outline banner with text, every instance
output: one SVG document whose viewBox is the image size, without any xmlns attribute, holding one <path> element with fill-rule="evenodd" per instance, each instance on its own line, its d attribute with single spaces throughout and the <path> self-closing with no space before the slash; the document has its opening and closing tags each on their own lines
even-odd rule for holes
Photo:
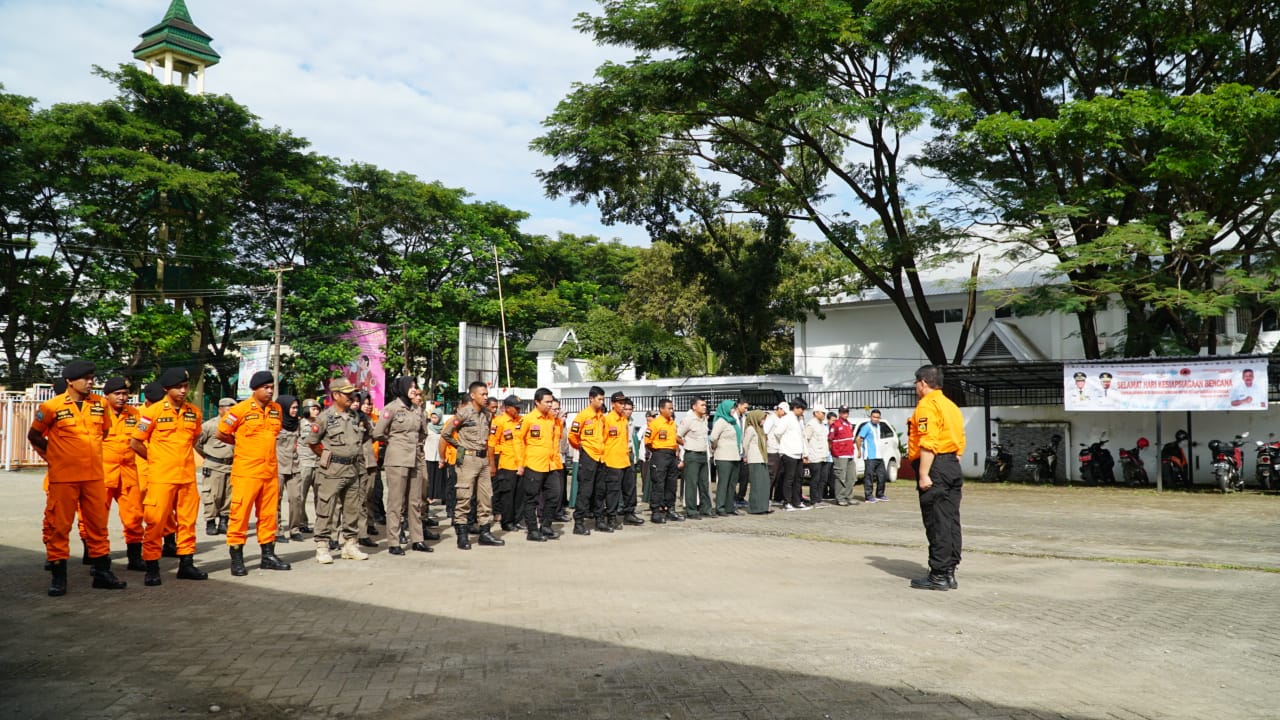
<svg viewBox="0 0 1280 720">
<path fill-rule="evenodd" d="M 1109 367 L 1104 364 L 1064 364 L 1064 408 L 1068 411 L 1154 411 L 1267 410 L 1268 376 L 1266 359 L 1238 359 L 1193 360 L 1182 363 L 1158 363 L 1119 364 Z"/>
<path fill-rule="evenodd" d="M 255 372 L 270 370 L 270 354 L 271 344 L 269 340 L 243 342 L 239 344 L 240 356 L 240 367 L 236 391 L 237 395 L 236 400 L 242 400 L 248 398 L 252 392 L 249 386 L 252 376 Z"/>
<path fill-rule="evenodd" d="M 386 324 L 360 321 L 353 321 L 352 330 L 344 334 L 343 338 L 351 341 L 358 347 L 355 359 L 348 366 L 334 366 L 333 370 L 338 371 L 358 389 L 369 393 L 376 409 L 383 408 L 385 395 L 384 378 L 385 347 L 387 340 L 387 328 Z"/>
</svg>

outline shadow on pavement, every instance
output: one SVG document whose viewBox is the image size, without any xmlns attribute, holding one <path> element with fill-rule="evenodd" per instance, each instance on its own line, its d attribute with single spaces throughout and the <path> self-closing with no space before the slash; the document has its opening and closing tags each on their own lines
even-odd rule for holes
<svg viewBox="0 0 1280 720">
<path fill-rule="evenodd" d="M 887 574 L 906 579 L 911 579 L 926 576 L 929 572 L 928 566 L 919 563 L 888 558 L 880 556 L 869 556 L 865 559 L 869 565 Z"/>
<path fill-rule="evenodd" d="M 166 559 L 163 587 L 144 588 L 140 573 L 120 571 L 131 583 L 125 591 L 94 591 L 86 574 L 72 571 L 67 597 L 45 597 L 48 575 L 39 570 L 43 557 L 30 551 L 0 545 L 0 601 L 6 609 L 0 643 L 0 716 L 33 719 L 120 717 L 146 719 L 201 715 L 223 718 L 318 718 L 364 716 L 387 720 L 403 718 L 699 718 L 838 718 L 1041 717 L 1026 709 L 994 705 L 973 698 L 919 692 L 906 683 L 852 682 L 788 670 L 644 649 L 519 626 L 457 619 L 431 613 L 432 596 L 421 597 L 421 611 L 406 611 L 328 597 L 266 589 L 226 575 L 224 562 L 202 563 L 216 574 L 205 582 L 179 581 L 173 578 L 174 561 Z M 502 588 L 467 583 L 435 592 L 472 594 L 477 614 L 502 602 L 537 625 L 539 600 Z M 654 609 L 654 618 L 620 617 L 617 629 L 584 628 L 584 634 L 628 636 L 661 625 L 660 614 L 677 611 L 678 597 L 669 606 Z M 873 557 L 875 567 L 906 577 L 920 566 Z M 393 586 L 362 589 L 371 600 L 396 591 Z M 308 553 L 288 552 L 289 560 L 303 561 Z M 856 649 L 833 648 L 856 660 Z M 761 633 L 782 633 L 781 625 Z"/>
</svg>

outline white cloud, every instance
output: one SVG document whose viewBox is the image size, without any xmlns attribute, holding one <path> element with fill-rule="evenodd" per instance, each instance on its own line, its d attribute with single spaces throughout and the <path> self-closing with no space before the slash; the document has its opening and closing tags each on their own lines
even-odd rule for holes
<svg viewBox="0 0 1280 720">
<path fill-rule="evenodd" d="M 298 2 L 291 0 L 224 1 L 186 0 L 195 23 L 212 36 L 223 61 L 207 72 L 207 91 L 230 94 L 270 124 L 282 126 L 311 141 L 316 151 L 345 160 L 359 160 L 469 190 L 480 200 L 495 201 L 531 214 L 525 230 L 547 234 L 563 231 L 648 242 L 639 228 L 602 226 L 594 210 L 546 199 L 533 172 L 552 163 L 527 147 L 542 130 L 540 124 L 575 82 L 589 81 L 596 67 L 619 52 L 598 47 L 572 27 L 577 13 L 597 11 L 594 0 L 472 0 L 468 2 L 382 0 Z M 103 100 L 113 92 L 109 84 L 89 74 L 92 64 L 111 68 L 130 59 L 140 33 L 164 16 L 167 0 L 97 0 L 93 2 L 51 3 L 46 0 L 0 0 L 0 81 L 7 91 L 32 96 L 44 103 Z"/>
</svg>

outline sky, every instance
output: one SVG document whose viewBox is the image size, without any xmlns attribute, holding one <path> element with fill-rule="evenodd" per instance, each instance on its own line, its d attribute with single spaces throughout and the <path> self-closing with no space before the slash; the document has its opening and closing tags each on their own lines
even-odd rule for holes
<svg viewBox="0 0 1280 720">
<path fill-rule="evenodd" d="M 552 160 L 528 149 L 529 142 L 542 133 L 541 123 L 576 82 L 589 82 L 600 63 L 628 58 L 624 50 L 598 47 L 573 27 L 576 15 L 599 9 L 596 0 L 185 0 L 194 23 L 211 36 L 222 61 L 206 72 L 206 92 L 231 95 L 271 126 L 284 127 L 311 141 L 314 151 L 340 160 L 365 162 L 472 192 L 475 200 L 496 202 L 530 214 L 521 229 L 534 234 L 590 234 L 645 246 L 649 239 L 640 227 L 602 225 L 595 208 L 546 198 L 534 171 L 550 167 Z M 133 61 L 131 53 L 141 33 L 163 19 L 170 0 L 0 0 L 0 81 L 6 92 L 35 97 L 44 107 L 59 102 L 100 101 L 112 96 L 114 87 L 91 73 L 94 65 L 110 68 Z"/>
</svg>

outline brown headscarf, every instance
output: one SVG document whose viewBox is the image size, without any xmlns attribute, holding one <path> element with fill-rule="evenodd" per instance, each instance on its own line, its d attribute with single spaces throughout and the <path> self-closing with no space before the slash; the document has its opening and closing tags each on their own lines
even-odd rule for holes
<svg viewBox="0 0 1280 720">
<path fill-rule="evenodd" d="M 768 457 L 765 435 L 763 428 L 763 422 L 767 415 L 766 411 L 757 409 L 749 412 L 746 416 L 746 426 L 755 430 L 756 438 L 760 451 L 762 457 Z"/>
</svg>

